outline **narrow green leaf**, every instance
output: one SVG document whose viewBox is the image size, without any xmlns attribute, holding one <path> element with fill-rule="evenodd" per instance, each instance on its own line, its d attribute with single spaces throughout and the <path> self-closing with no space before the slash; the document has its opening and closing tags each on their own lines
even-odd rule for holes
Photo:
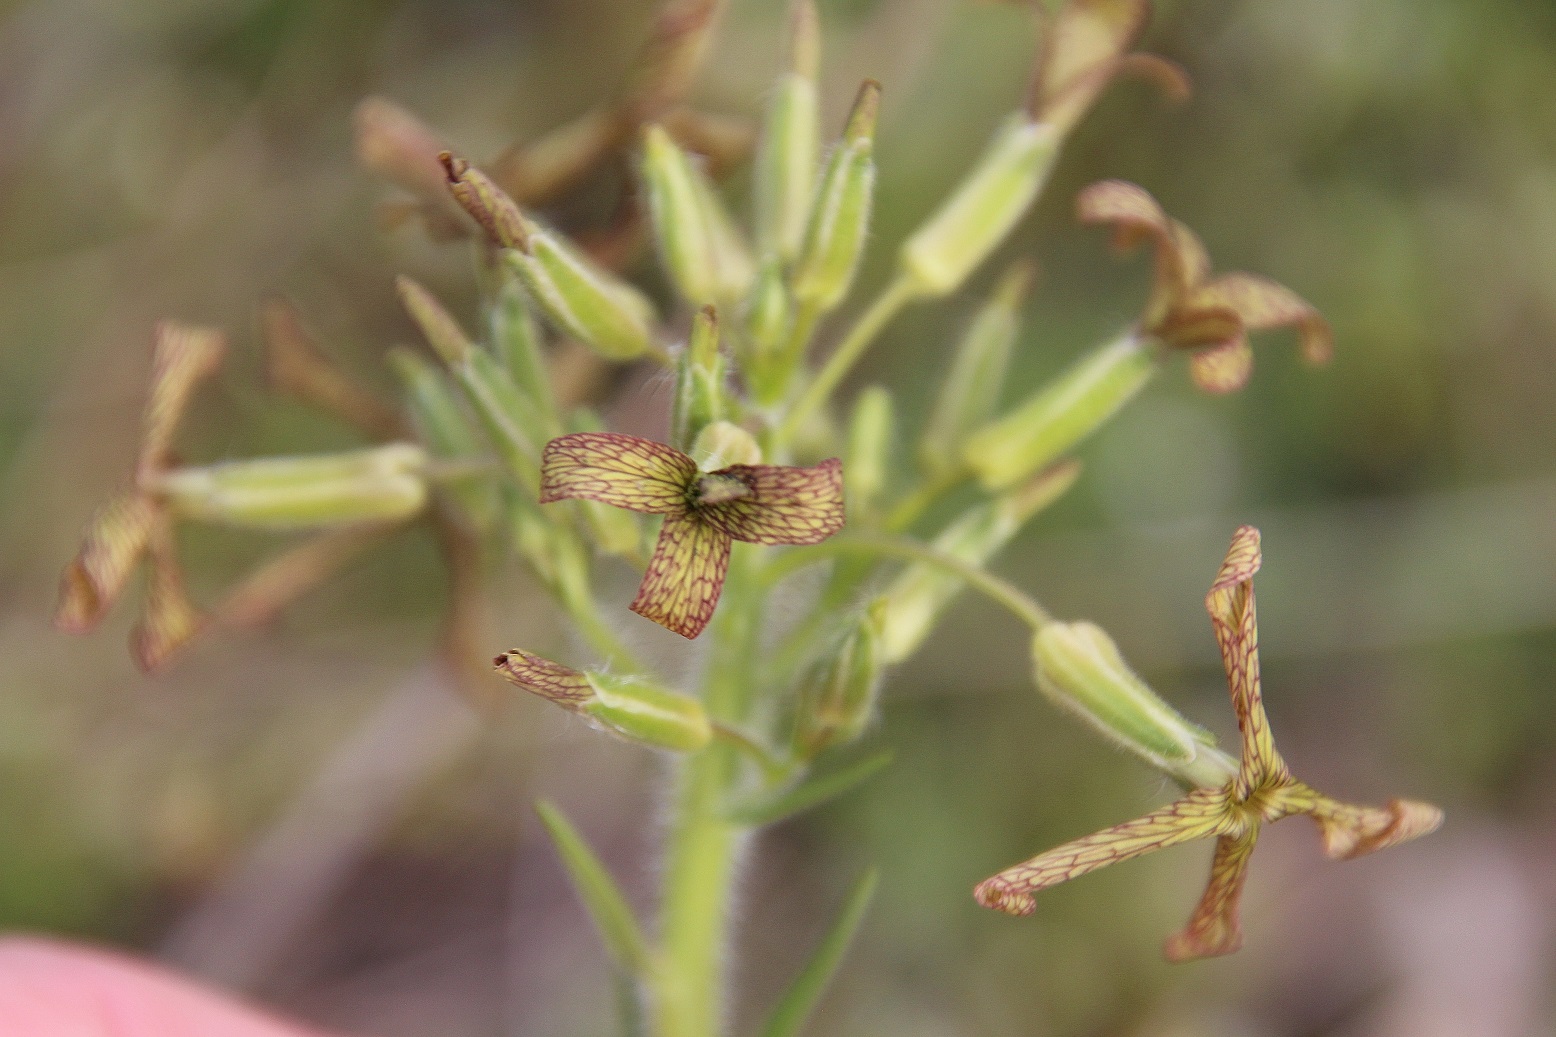
<svg viewBox="0 0 1556 1037">
<path fill-rule="evenodd" d="M 839 916 L 817 947 L 811 958 L 775 1008 L 762 1032 L 762 1037 L 794 1037 L 801 1029 L 824 993 L 848 949 L 873 898 L 878 882 L 878 871 L 871 869 L 863 875 L 850 892 Z"/>
<path fill-rule="evenodd" d="M 623 894 L 608 872 L 577 831 L 555 806 L 543 800 L 536 803 L 536 811 L 555 843 L 572 880 L 615 964 L 630 975 L 641 978 L 648 976 L 652 969 L 652 955 L 634 915 Z"/>
<path fill-rule="evenodd" d="M 850 791 L 889 765 L 893 754 L 888 749 L 828 774 L 811 778 L 778 794 L 730 808 L 725 816 L 733 823 L 752 826 L 768 825 L 808 810 Z"/>
</svg>

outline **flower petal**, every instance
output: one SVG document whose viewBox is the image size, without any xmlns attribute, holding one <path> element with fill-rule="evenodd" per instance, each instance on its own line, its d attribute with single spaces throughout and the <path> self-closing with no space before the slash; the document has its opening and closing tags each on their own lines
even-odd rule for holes
<svg viewBox="0 0 1556 1037">
<path fill-rule="evenodd" d="M 1110 79 L 1118 62 L 1142 32 L 1150 14 L 1148 0 L 1073 0 L 1063 5 L 1045 34 L 1029 105 L 1033 117 L 1067 128 L 1081 118 Z"/>
<path fill-rule="evenodd" d="M 1220 344 L 1197 350 L 1190 358 L 1190 372 L 1195 384 L 1203 391 L 1219 395 L 1237 391 L 1246 385 L 1251 375 L 1253 355 L 1245 336 L 1239 335 Z"/>
<path fill-rule="evenodd" d="M 689 639 L 697 637 L 710 620 L 721 592 L 728 566 L 732 542 L 728 534 L 706 522 L 698 514 L 668 514 L 665 519 L 654 551 L 636 597 L 630 606 L 631 610 Z"/>
<path fill-rule="evenodd" d="M 1084 224 L 1112 224 L 1115 248 L 1128 252 L 1147 240 L 1154 245 L 1156 267 L 1152 293 L 1144 324 L 1154 332 L 1191 290 L 1209 275 L 1209 260 L 1203 245 L 1192 231 L 1168 215 L 1151 195 L 1138 185 L 1120 180 L 1105 180 L 1086 187 L 1077 197 L 1077 217 Z"/>
<path fill-rule="evenodd" d="M 654 514 L 683 514 L 687 507 L 687 493 L 698 473 L 696 463 L 688 456 L 663 443 L 616 433 L 574 433 L 553 439 L 545 447 L 542 458 L 540 503 L 579 498 L 600 501 L 620 508 Z"/>
<path fill-rule="evenodd" d="M 1205 602 L 1226 669 L 1232 702 L 1242 740 L 1241 766 L 1236 784 L 1236 799 L 1246 799 L 1253 789 L 1289 779 L 1289 772 L 1275 747 L 1262 701 L 1255 602 L 1252 578 L 1261 565 L 1260 537 L 1258 529 L 1246 525 L 1238 528 Z"/>
<path fill-rule="evenodd" d="M 85 633 L 95 626 L 120 595 L 148 546 L 157 507 L 146 494 L 132 492 L 112 499 L 92 519 L 77 555 L 66 570 L 61 582 L 55 625 L 61 630 L 72 633 Z"/>
<path fill-rule="evenodd" d="M 1257 825 L 1249 825 L 1242 833 L 1222 836 L 1218 839 L 1209 882 L 1186 928 L 1168 940 L 1165 947 L 1165 955 L 1174 962 L 1227 954 L 1236 951 L 1242 944 L 1239 904 L 1247 873 L 1247 864 L 1255 847 L 1258 831 Z"/>
<path fill-rule="evenodd" d="M 595 694 L 592 686 L 582 672 L 519 649 L 512 649 L 497 656 L 493 661 L 494 667 L 502 677 L 515 685 L 569 709 L 576 709 L 592 700 Z"/>
<path fill-rule="evenodd" d="M 171 526 L 160 516 L 153 526 L 144 605 L 142 619 L 130 636 L 132 656 L 143 672 L 152 673 L 164 666 L 205 625 L 204 620 L 189 600 L 181 571 L 174 553 Z"/>
<path fill-rule="evenodd" d="M 765 544 L 817 544 L 842 530 L 845 520 L 842 465 L 835 457 L 808 468 L 759 465 L 734 465 L 710 474 L 720 477 L 732 477 L 746 483 L 751 493 L 702 507 L 698 511 L 705 521 L 733 538 L 747 542 Z"/>
<path fill-rule="evenodd" d="M 1166 847 L 1218 834 L 1227 824 L 1228 792 L 1223 789 L 1198 789 L 1172 804 L 1142 817 L 1075 840 L 1001 872 L 975 886 L 974 895 L 981 905 L 1012 915 L 1028 915 L 1035 909 L 1033 893 L 1092 871 Z"/>
<path fill-rule="evenodd" d="M 143 420 L 143 430 L 138 468 L 143 473 L 158 470 L 167 466 L 173 436 L 194 388 L 218 368 L 225 352 L 225 337 L 216 330 L 163 321 L 156 327 L 151 388 Z"/>
<path fill-rule="evenodd" d="M 1439 827 L 1443 819 L 1443 812 L 1433 804 L 1393 798 L 1385 807 L 1362 806 L 1337 801 L 1301 783 L 1293 783 L 1275 793 L 1276 805 L 1289 813 L 1306 813 L 1318 824 L 1323 839 L 1325 854 L 1335 860 L 1346 860 L 1365 855 L 1431 833 Z"/>
<path fill-rule="evenodd" d="M 1332 357 L 1333 335 L 1329 324 L 1313 306 L 1281 284 L 1253 274 L 1232 272 L 1197 287 L 1193 293 L 1193 305 L 1230 308 L 1236 312 L 1250 331 L 1292 327 L 1298 330 L 1303 356 L 1310 363 L 1324 363 Z"/>
</svg>

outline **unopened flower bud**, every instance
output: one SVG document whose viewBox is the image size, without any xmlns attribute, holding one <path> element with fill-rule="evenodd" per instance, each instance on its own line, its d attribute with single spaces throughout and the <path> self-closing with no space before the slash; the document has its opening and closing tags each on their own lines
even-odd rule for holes
<svg viewBox="0 0 1556 1037">
<path fill-rule="evenodd" d="M 1209 733 L 1187 721 L 1152 691 L 1130 668 L 1105 630 L 1089 622 L 1050 623 L 1036 633 L 1031 646 L 1036 683 L 1043 694 L 1060 707 L 1077 716 L 1113 742 L 1159 768 L 1169 769 L 1190 763 L 1214 739 Z"/>
<path fill-rule="evenodd" d="M 432 293 L 411 278 L 402 275 L 396 278 L 396 288 L 402 305 L 442 361 L 452 367 L 463 363 L 473 348 L 468 336 Z"/>
<path fill-rule="evenodd" d="M 494 665 L 499 674 L 512 683 L 573 712 L 586 717 L 631 740 L 676 751 L 693 752 L 705 747 L 712 738 L 712 726 L 699 700 L 638 679 L 576 670 L 515 648 L 496 657 Z"/>
<path fill-rule="evenodd" d="M 760 464 L 762 460 L 761 448 L 749 431 L 730 422 L 721 420 L 707 425 L 697 436 L 689 452 L 701 471 L 712 472 L 736 464 L 752 465 Z"/>
<path fill-rule="evenodd" d="M 677 360 L 676 393 L 672 409 L 671 444 L 684 451 L 710 423 L 721 419 L 724 402 L 724 365 L 719 343 L 719 328 L 717 315 L 713 306 L 704 306 L 694 318 L 688 343 Z"/>
<path fill-rule="evenodd" d="M 845 297 L 851 285 L 866 239 L 872 203 L 875 177 L 873 139 L 879 106 L 880 85 L 867 80 L 860 90 L 841 141 L 833 149 L 819 183 L 801 255 L 793 274 L 792 290 L 799 303 L 819 314 L 831 310 Z"/>
<path fill-rule="evenodd" d="M 785 263 L 792 261 L 798 252 L 805 233 L 816 176 L 819 146 L 819 109 L 816 79 L 819 45 L 819 28 L 814 2 L 802 0 L 791 7 L 791 66 L 779 79 L 771 94 L 755 161 L 755 220 L 757 244 L 763 257 L 775 257 Z"/>
<path fill-rule="evenodd" d="M 644 132 L 641 171 L 647 203 L 662 264 L 684 298 L 696 305 L 717 299 L 717 273 L 706 216 L 694 180 L 695 172 L 690 159 L 674 142 L 661 126 L 653 125 Z"/>
<path fill-rule="evenodd" d="M 395 347 L 388 355 L 389 362 L 404 386 L 407 406 L 420 439 L 438 459 L 467 460 L 481 457 L 485 449 L 480 436 L 472 427 L 455 390 L 444 373 L 418 354 L 404 347 Z M 499 504 L 492 482 L 482 478 L 452 480 L 446 488 L 478 529 L 490 527 Z"/>
<path fill-rule="evenodd" d="M 850 421 L 844 471 L 845 487 L 850 513 L 868 513 L 886 485 L 889 468 L 893 431 L 893 406 L 891 394 L 879 385 L 869 387 L 862 392 L 855 403 Z"/>
<path fill-rule="evenodd" d="M 791 329 L 792 307 L 780 262 L 774 258 L 765 263 L 758 275 L 748 302 L 745 320 L 749 353 L 743 359 L 742 372 L 753 396 L 761 406 L 773 406 L 781 400 L 787 390 L 793 365 L 786 349 Z"/>
<path fill-rule="evenodd" d="M 882 599 L 871 604 L 856 617 L 832 654 L 816 663 L 802 679 L 797 706 L 794 748 L 801 757 L 810 759 L 829 747 L 853 741 L 862 733 L 874 714 L 884 667 L 881 641 L 887 603 Z"/>
<path fill-rule="evenodd" d="M 900 259 L 901 267 L 922 294 L 937 296 L 953 292 L 1006 236 L 1027 210 L 1044 184 L 1056 158 L 1060 133 L 1055 128 L 1017 115 L 998 131 L 985 154 L 935 215 L 903 244 Z"/>
<path fill-rule="evenodd" d="M 232 526 L 275 529 L 311 528 L 406 519 L 420 511 L 426 502 L 427 490 L 424 473 L 428 459 L 421 448 L 405 442 L 327 455 L 269 458 L 221 463 L 199 468 L 183 468 L 166 472 L 148 488 L 164 498 L 173 512 L 181 516 Z"/>
<path fill-rule="evenodd" d="M 1079 465 L 1072 461 L 1053 466 L 1019 489 L 970 508 L 942 531 L 932 544 L 937 553 L 980 567 L 1003 548 L 1030 518 L 1054 502 L 1073 485 L 1079 474 Z M 925 563 L 914 563 L 896 577 L 881 596 L 889 603 L 883 631 L 883 658 L 888 665 L 903 661 L 919 648 L 950 601 L 962 590 L 964 581 L 955 574 Z"/>
<path fill-rule="evenodd" d="M 623 361 L 639 358 L 653 346 L 652 332 L 653 308 L 646 298 L 633 287 L 586 258 L 560 236 L 546 228 L 534 224 L 528 240 L 528 251 L 509 249 L 503 252 L 504 260 L 517 275 L 537 305 L 560 331 L 581 341 L 609 359 Z"/>
<path fill-rule="evenodd" d="M 444 151 L 438 157 L 445 170 L 449 190 L 457 202 L 482 228 L 491 242 L 501 248 L 527 250 L 530 227 L 522 212 L 512 198 L 484 173 L 461 158 Z"/>
<path fill-rule="evenodd" d="M 961 467 L 960 449 L 967 436 L 992 419 L 999 400 L 1019 324 L 1019 311 L 1032 280 L 1032 265 L 1020 262 L 1011 269 L 976 316 L 958 345 L 950 372 L 945 379 L 919 446 L 920 461 L 930 474 L 941 477 Z"/>
<path fill-rule="evenodd" d="M 971 436 L 966 442 L 962 455 L 986 488 L 997 490 L 1009 487 L 1068 452 L 1107 421 L 1145 385 L 1159 366 L 1153 353 L 1133 335 L 1127 335 L 1078 361 L 1014 410 Z"/>
<path fill-rule="evenodd" d="M 554 393 L 543 350 L 543 339 L 523 290 L 515 278 L 503 276 L 491 315 L 491 328 L 495 349 L 513 383 L 537 409 L 544 439 L 560 433 L 561 425 Z"/>
</svg>

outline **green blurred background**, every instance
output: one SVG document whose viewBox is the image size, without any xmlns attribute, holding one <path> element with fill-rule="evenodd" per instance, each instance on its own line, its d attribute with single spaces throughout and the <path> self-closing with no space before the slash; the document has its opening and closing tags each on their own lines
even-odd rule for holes
<svg viewBox="0 0 1556 1037">
<path fill-rule="evenodd" d="M 1074 140 L 1042 204 L 1005 253 L 1036 256 L 1043 271 L 1010 392 L 1024 392 L 1137 312 L 1148 264 L 1118 262 L 1068 215 L 1077 188 L 1104 175 L 1138 180 L 1205 238 L 1218 266 L 1267 272 L 1311 299 L 1335 324 L 1337 362 L 1311 371 L 1279 335 L 1259 343 L 1253 385 L 1232 399 L 1196 395 L 1180 365 L 1085 449 L 1082 487 L 1013 545 L 999 568 L 1063 616 L 1100 621 L 1164 696 L 1225 736 L 1232 724 L 1201 596 L 1237 523 L 1262 526 L 1267 562 L 1260 584 L 1268 703 L 1286 757 L 1314 785 L 1361 802 L 1408 794 L 1445 805 L 1449 823 L 1429 840 L 1345 866 L 1325 863 L 1304 824 L 1279 825 L 1262 840 L 1246 903 L 1247 950 L 1207 964 L 1167 966 L 1158 945 L 1187 916 L 1205 872 L 1205 847 L 1176 850 L 1047 893 L 1025 921 L 982 911 L 967 890 L 993 869 L 1156 805 L 1170 790 L 1048 708 L 1030 688 L 1021 629 L 973 600 L 892 681 L 876 741 L 898 748 L 893 767 L 850 798 L 768 833 L 748 861 L 735 973 L 740 1031 L 759 1019 L 860 868 L 881 866 L 882 894 L 813 1032 L 921 1035 L 1532 1035 L 1556 1028 L 1556 257 L 1556 7 L 1526 0 L 1185 0 L 1162 4 L 1145 42 L 1192 72 L 1194 100 L 1168 109 L 1137 83 L 1113 88 Z M 154 320 L 167 314 L 231 329 L 235 361 L 198 406 L 184 444 L 197 460 L 351 443 L 339 427 L 258 387 L 252 308 L 266 294 L 289 293 L 335 353 L 387 392 L 381 353 L 410 334 L 392 299 L 392 274 L 413 272 L 464 308 L 473 300 L 467 252 L 375 227 L 373 205 L 386 194 L 352 163 L 351 108 L 371 92 L 402 102 L 478 157 L 576 116 L 613 89 L 649 19 L 648 0 L 325 2 L 318 0 L 61 0 L 0 3 L 0 930 L 70 933 L 141 950 L 320 1024 L 383 1037 L 610 1033 L 613 999 L 603 959 L 527 804 L 547 794 L 570 810 L 642 906 L 651 903 L 660 764 L 523 701 L 480 716 L 453 700 L 427 665 L 443 593 L 432 546 L 410 535 L 356 566 L 265 634 L 208 637 L 162 679 L 140 678 L 123 649 L 127 609 L 85 641 L 49 629 L 55 582 L 87 517 L 129 471 Z M 964 169 L 1021 90 L 1032 47 L 1028 16 L 1015 7 L 936 0 L 823 0 L 830 126 L 863 75 L 885 83 L 878 214 L 864 288 L 882 283 L 895 245 Z M 781 3 L 734 0 L 695 95 L 705 108 L 754 115 L 777 63 Z M 964 297 L 897 322 L 860 376 L 892 386 L 906 415 L 921 414 L 973 299 Z M 265 548 L 252 539 L 196 533 L 187 544 L 195 592 L 208 598 Z M 521 578 L 503 578 L 493 648 L 554 634 Z"/>
</svg>

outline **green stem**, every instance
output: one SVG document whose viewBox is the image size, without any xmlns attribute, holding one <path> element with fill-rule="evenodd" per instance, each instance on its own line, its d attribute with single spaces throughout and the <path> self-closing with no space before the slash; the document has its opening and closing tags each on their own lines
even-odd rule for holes
<svg viewBox="0 0 1556 1037">
<path fill-rule="evenodd" d="M 655 1037 L 715 1037 L 720 1031 L 724 1009 L 724 958 L 735 865 L 746 828 L 725 818 L 726 796 L 739 776 L 740 752 L 722 740 L 686 760 L 678 776 L 673 819 L 668 838 L 661 912 L 661 970 L 655 1008 Z M 757 643 L 763 588 L 751 577 L 760 557 L 754 549 L 737 544 L 712 636 L 714 641 L 704 681 L 704 704 L 712 720 L 726 727 L 742 723 L 748 706 L 752 655 Z"/>
<path fill-rule="evenodd" d="M 777 431 L 774 442 L 785 448 L 800 428 L 827 399 L 885 326 L 918 292 L 914 282 L 900 275 L 882 291 L 860 317 L 791 407 Z"/>
<path fill-rule="evenodd" d="M 893 507 L 883 523 L 883 528 L 889 532 L 898 533 L 905 531 L 940 497 L 961 483 L 966 476 L 962 471 L 954 471 L 950 473 L 927 478 Z"/>
<path fill-rule="evenodd" d="M 1009 582 L 967 562 L 910 539 L 889 534 L 859 533 L 840 537 L 807 547 L 804 552 L 792 552 L 772 561 L 764 572 L 763 577 L 772 584 L 792 572 L 830 555 L 867 554 L 899 558 L 928 564 L 960 577 L 971 587 L 1008 610 L 1035 631 L 1052 622 L 1052 616 L 1033 598 Z"/>
</svg>

